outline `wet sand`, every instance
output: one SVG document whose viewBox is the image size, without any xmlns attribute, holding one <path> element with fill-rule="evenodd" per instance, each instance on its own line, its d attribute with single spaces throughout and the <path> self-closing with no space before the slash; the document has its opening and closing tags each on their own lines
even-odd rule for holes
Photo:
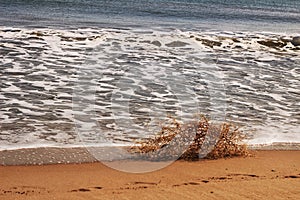
<svg viewBox="0 0 300 200">
<path fill-rule="evenodd" d="M 94 199 L 299 199 L 300 195 L 300 151 L 255 151 L 253 156 L 242 158 L 237 158 L 213 160 L 205 160 L 193 162 L 181 161 L 177 161 L 165 168 L 154 172 L 138 174 L 125 173 L 110 168 L 100 163 L 72 164 L 62 164 L 34 166 L 0 166 L 0 199 L 66 199 L 85 199 L 89 200 Z M 130 161 L 133 167 L 139 166 L 139 162 L 135 161 Z"/>
</svg>

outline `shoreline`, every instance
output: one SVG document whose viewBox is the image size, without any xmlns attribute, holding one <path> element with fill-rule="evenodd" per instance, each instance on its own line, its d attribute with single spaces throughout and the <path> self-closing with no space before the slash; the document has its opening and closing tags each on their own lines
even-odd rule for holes
<svg viewBox="0 0 300 200">
<path fill-rule="evenodd" d="M 58 164 L 35 166 L 0 166 L 0 198 L 4 200 L 21 199 L 66 199 L 151 199 L 155 198 L 164 199 L 252 199 L 296 199 L 300 196 L 299 190 L 300 184 L 299 180 L 300 176 L 300 151 L 256 150 L 254 156 L 244 157 L 237 157 L 229 159 L 209 160 L 205 160 L 189 162 L 185 161 L 177 161 L 162 169 L 153 172 L 140 174 L 125 173 L 110 168 L 99 162 L 94 163 L 76 164 Z M 139 162 L 132 161 L 133 167 L 138 167 Z M 115 165 L 121 163 L 115 161 Z"/>
<path fill-rule="evenodd" d="M 5 150 L 0 150 L 0 166 L 31 165 L 38 165 L 61 164 L 72 164 L 91 163 L 105 161 L 132 160 L 136 160 L 129 157 L 125 154 L 122 154 L 122 152 L 127 152 L 124 148 L 124 146 L 108 146 L 104 147 L 98 147 L 94 148 L 90 147 L 69 147 L 65 148 L 57 147 L 47 147 L 29 148 L 25 148 Z M 251 154 L 256 151 L 300 151 L 300 143 L 274 143 L 270 144 L 266 144 L 248 145 L 247 148 Z M 102 155 L 98 159 L 93 156 L 93 152 L 97 155 Z M 208 160 L 206 159 L 199 159 L 202 160 Z"/>
</svg>

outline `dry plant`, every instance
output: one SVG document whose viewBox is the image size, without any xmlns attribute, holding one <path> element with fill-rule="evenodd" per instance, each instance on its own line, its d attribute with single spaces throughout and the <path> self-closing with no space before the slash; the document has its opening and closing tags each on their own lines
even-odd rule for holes
<svg viewBox="0 0 300 200">
<path fill-rule="evenodd" d="M 238 156 L 248 156 L 247 146 L 241 142 L 245 139 L 245 135 L 236 127 L 229 123 L 215 124 L 210 123 L 207 117 L 201 116 L 200 119 L 189 123 L 182 124 L 174 119 L 171 120 L 168 125 L 162 126 L 161 131 L 152 138 L 146 139 L 136 142 L 137 144 L 131 147 L 129 151 L 148 159 L 157 160 L 179 159 L 190 160 L 198 160 L 199 158 L 214 159 Z"/>
</svg>

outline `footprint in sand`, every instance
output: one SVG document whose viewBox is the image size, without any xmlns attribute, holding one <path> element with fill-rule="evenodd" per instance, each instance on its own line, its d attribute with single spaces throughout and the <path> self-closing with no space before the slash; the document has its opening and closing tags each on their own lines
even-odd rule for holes
<svg viewBox="0 0 300 200">
<path fill-rule="evenodd" d="M 22 186 L 18 187 L 12 187 L 8 189 L 0 189 L 0 195 L 5 195 L 9 194 L 9 195 L 13 194 L 20 195 L 32 195 L 37 193 L 39 194 L 47 192 L 50 193 L 46 189 L 41 187 L 27 186 Z"/>
<path fill-rule="evenodd" d="M 201 182 L 193 182 L 195 181 L 190 182 L 186 182 L 181 184 L 176 184 L 172 186 L 175 187 L 186 185 L 200 185 L 202 183 L 209 183 L 211 181 L 215 182 L 216 181 L 224 181 L 233 179 L 233 177 L 241 177 L 241 179 L 245 179 L 245 177 L 259 178 L 260 177 L 254 174 L 230 174 L 225 177 L 224 176 L 220 177 L 209 177 L 206 179 L 197 179 Z"/>
<path fill-rule="evenodd" d="M 132 185 L 138 185 L 142 184 L 147 185 L 157 185 L 162 181 L 156 182 L 158 183 L 154 182 L 141 182 L 137 181 L 132 183 L 134 184 Z"/>
<path fill-rule="evenodd" d="M 161 180 L 158 182 L 149 182 L 137 181 L 126 184 L 126 185 L 130 185 L 126 187 L 122 187 L 118 189 L 122 190 L 130 190 L 145 189 L 149 188 L 150 186 L 154 186 L 158 185 L 161 181 Z"/>
<path fill-rule="evenodd" d="M 250 177 L 259 178 L 259 176 L 254 174 L 230 174 L 227 176 L 237 176 L 246 177 Z"/>
<path fill-rule="evenodd" d="M 200 182 L 193 182 L 194 181 L 190 182 L 186 182 L 182 184 L 176 184 L 172 186 L 175 187 L 186 185 L 200 185 L 201 183 L 201 182 L 206 183 L 210 182 L 207 180 L 203 180 Z"/>
<path fill-rule="evenodd" d="M 300 173 L 299 176 L 295 175 L 284 176 L 286 177 L 283 178 L 300 178 Z"/>
<path fill-rule="evenodd" d="M 103 187 L 97 186 L 94 187 L 84 188 L 75 189 L 70 191 L 71 192 L 91 192 L 91 191 L 96 189 L 97 190 L 103 189 Z"/>
</svg>

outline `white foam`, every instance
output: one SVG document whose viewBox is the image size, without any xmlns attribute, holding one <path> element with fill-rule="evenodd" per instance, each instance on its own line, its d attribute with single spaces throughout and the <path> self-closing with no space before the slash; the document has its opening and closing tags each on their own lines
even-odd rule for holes
<svg viewBox="0 0 300 200">
<path fill-rule="evenodd" d="M 275 79 L 273 75 L 264 73 L 266 69 L 272 67 L 271 62 L 280 61 L 287 58 L 295 61 L 299 60 L 299 51 L 292 50 L 293 46 L 289 42 L 286 47 L 275 49 L 261 45 L 256 41 L 263 40 L 275 40 L 280 37 L 291 38 L 288 34 L 245 32 L 236 33 L 231 31 L 223 32 L 186 32 L 178 30 L 173 32 L 159 31 L 148 32 L 144 30 L 123 30 L 90 28 L 74 30 L 30 29 L 21 28 L 21 32 L 1 32 L 2 37 L 14 41 L 23 41 L 31 47 L 40 47 L 45 49 L 38 59 L 30 57 L 30 52 L 18 44 L 6 42 L 4 45 L 26 55 L 17 57 L 24 61 L 39 61 L 43 63 L 36 66 L 31 65 L 25 66 L 12 58 L 3 58 L 0 63 L 4 64 L 13 63 L 13 67 L 7 67 L 6 72 L 27 72 L 27 67 L 36 70 L 29 75 L 40 75 L 47 74 L 52 76 L 55 81 L 27 81 L 20 77 L 20 82 L 42 87 L 47 91 L 34 91 L 38 93 L 54 92 L 65 87 L 71 83 L 78 83 L 76 73 L 85 69 L 96 77 L 98 74 L 112 74 L 124 77 L 131 75 L 132 85 L 139 85 L 142 89 L 148 90 L 140 76 L 147 77 L 148 82 L 155 80 L 161 83 L 165 82 L 159 78 L 166 76 L 184 78 L 194 75 L 198 73 L 217 80 L 221 80 L 231 77 L 230 71 L 247 72 L 247 76 L 238 82 L 236 78 L 230 80 L 229 85 L 239 85 L 237 91 L 257 92 L 258 99 L 261 95 L 272 97 L 276 102 L 269 102 L 261 97 L 258 102 L 248 102 L 246 97 L 238 98 L 234 96 L 225 99 L 244 107 L 253 107 L 256 112 L 265 113 L 267 118 L 278 113 L 281 121 L 274 126 L 274 121 L 268 121 L 261 127 L 257 127 L 257 133 L 250 143 L 282 142 L 287 141 L 299 141 L 299 129 L 294 126 L 288 126 L 293 120 L 291 118 L 295 111 L 291 110 L 292 103 L 286 101 L 282 91 L 287 91 L 299 93 L 297 79 L 299 75 L 296 69 L 273 72 L 291 76 L 295 80 L 288 80 L 289 84 L 286 88 L 275 84 L 276 89 L 282 93 L 262 92 L 253 85 L 262 85 L 262 79 Z M 36 132 L 20 129 L 20 136 L 13 136 L 13 131 L 7 130 L 6 141 L 0 141 L 0 148 L 11 148 L 51 146 L 65 147 L 64 143 L 71 143 L 65 146 L 75 147 L 79 141 L 78 135 L 69 135 L 63 131 L 57 130 L 57 135 L 51 136 L 52 141 L 40 139 L 38 134 L 47 134 L 44 126 L 37 121 L 27 121 L 36 125 Z M 68 118 L 68 123 L 73 120 L 73 116 L 96 110 L 106 111 L 110 109 L 108 105 L 100 106 L 86 106 L 83 111 L 72 110 L 70 101 L 59 100 L 59 97 L 73 97 L 68 93 L 63 91 L 55 95 L 55 100 L 48 99 L 39 101 L 46 107 L 64 106 L 68 108 L 60 109 L 61 120 L 54 120 L 50 123 L 67 123 L 63 120 Z M 90 82 L 98 86 L 102 92 L 108 93 L 112 90 L 124 95 L 117 100 L 128 100 L 126 95 L 136 99 L 141 98 L 131 88 L 120 92 L 118 87 L 112 84 L 114 77 L 106 75 Z M 14 103 L 23 106 L 19 110 L 30 115 L 42 115 L 44 110 L 38 105 L 16 99 L 7 99 L 2 93 L 0 97 L 5 99 L 5 104 Z M 165 97 L 172 96 L 172 88 L 168 87 L 166 92 L 151 92 L 154 97 L 144 99 L 163 103 L 167 101 L 174 102 L 174 98 Z M 223 62 L 234 63 L 223 67 L 230 72 L 218 73 L 220 63 L 201 63 L 201 59 L 212 59 L 216 58 Z M 125 63 L 129 61 L 135 62 L 145 68 L 138 74 L 133 73 L 140 68 L 134 68 L 130 63 L 125 65 L 128 69 L 118 69 L 114 61 Z M 1 92 L 17 92 L 21 94 L 29 94 L 9 82 L 8 88 L 1 88 Z M 221 42 L 221 46 L 212 48 L 195 39 L 195 37 L 208 40 Z M 11 118 L 1 112 L 2 123 L 15 123 L 19 117 Z M 169 47 L 165 45 L 176 41 L 184 42 L 188 44 L 181 47 Z M 248 61 L 252 61 L 249 66 L 256 65 L 259 70 L 245 69 L 241 67 L 246 65 Z M 97 62 L 94 66 L 83 66 L 87 58 Z M 107 144 L 98 144 L 90 134 L 87 141 L 97 143 L 93 145 L 109 145 Z M 138 111 L 151 113 L 151 108 L 141 107 Z M 39 37 L 45 41 L 31 40 L 25 40 L 31 36 Z M 145 41 L 160 41 L 161 47 L 156 46 Z M 275 110 L 268 111 L 262 107 L 267 104 Z M 239 113 L 231 113 L 233 118 L 239 121 Z M 174 66 L 185 68 L 184 72 L 174 70 Z M 198 84 L 196 89 L 205 91 L 206 87 Z M 87 100 L 92 100 L 94 94 L 84 96 Z M 60 74 L 57 70 L 65 70 L 69 74 Z M 105 116 L 100 119 L 111 120 L 111 116 Z M 213 81 L 207 79 L 205 83 L 213 85 Z M 186 100 L 185 104 L 193 104 L 192 100 Z M 116 125 L 110 122 L 107 126 L 111 128 Z M 87 55 L 86 49 L 92 50 L 91 54 Z M 119 46 L 115 45 L 111 42 L 118 42 Z M 187 89 L 184 93 L 193 93 Z M 236 57 L 243 61 L 232 59 Z M 102 102 L 110 105 L 111 102 Z M 253 119 L 248 119 L 250 124 Z M 120 138 L 124 137 L 115 133 Z M 15 145 L 10 141 L 16 141 Z M 239 42 L 233 41 L 238 38 Z M 88 123 L 86 129 L 90 128 Z M 68 64 L 61 61 L 68 61 Z M 136 133 L 131 136 L 138 136 Z M 173 106 L 178 106 L 175 102 Z M 5 108 L 7 113 L 9 108 Z M 239 108 L 233 112 L 238 112 Z M 284 121 L 285 117 L 289 119 Z"/>
</svg>

